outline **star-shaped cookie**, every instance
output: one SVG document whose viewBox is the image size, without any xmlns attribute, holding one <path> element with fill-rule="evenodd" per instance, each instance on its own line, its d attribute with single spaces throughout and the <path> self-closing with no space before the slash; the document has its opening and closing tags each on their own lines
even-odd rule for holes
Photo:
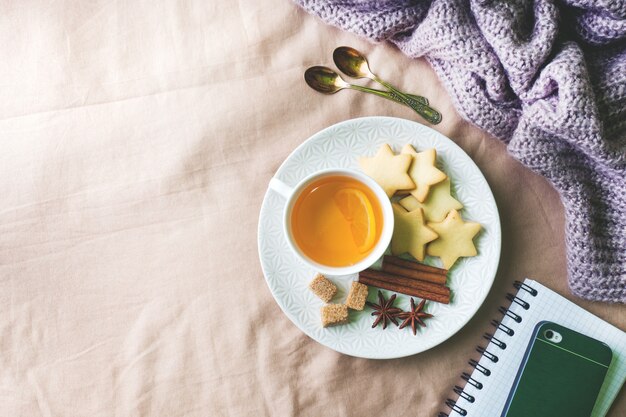
<svg viewBox="0 0 626 417">
<path fill-rule="evenodd" d="M 410 253 L 416 260 L 423 261 L 425 256 L 425 245 L 437 239 L 438 235 L 425 224 L 422 208 L 409 212 L 394 202 L 393 207 L 395 221 L 391 247 L 393 255 L 399 255 L 405 253 Z"/>
<path fill-rule="evenodd" d="M 415 188 L 415 184 L 411 178 L 407 173 L 413 159 L 411 155 L 395 155 L 388 144 L 383 144 L 375 156 L 370 158 L 360 158 L 359 163 L 364 172 L 375 180 L 383 189 L 390 198 L 397 190 Z"/>
<path fill-rule="evenodd" d="M 426 251 L 428 255 L 441 257 L 444 269 L 450 269 L 459 257 L 475 256 L 477 252 L 472 239 L 477 235 L 481 228 L 479 223 L 463 221 L 457 210 L 452 210 L 441 223 L 430 223 L 426 224 L 439 235 L 439 238 L 428 245 Z"/>
<path fill-rule="evenodd" d="M 436 155 L 436 150 L 431 148 L 418 153 L 410 144 L 406 144 L 400 153 L 413 156 L 413 162 L 409 169 L 408 174 L 415 184 L 415 188 L 409 191 L 419 202 L 424 202 L 430 190 L 430 186 L 439 183 L 447 178 L 446 174 L 435 167 Z"/>
<path fill-rule="evenodd" d="M 399 204 L 407 210 L 412 211 L 422 207 L 426 221 L 435 222 L 441 222 L 450 211 L 454 209 L 458 210 L 464 208 L 461 203 L 451 196 L 450 191 L 450 180 L 447 179 L 429 188 L 431 189 L 424 203 L 420 203 L 416 198 L 410 195 L 400 200 Z"/>
</svg>

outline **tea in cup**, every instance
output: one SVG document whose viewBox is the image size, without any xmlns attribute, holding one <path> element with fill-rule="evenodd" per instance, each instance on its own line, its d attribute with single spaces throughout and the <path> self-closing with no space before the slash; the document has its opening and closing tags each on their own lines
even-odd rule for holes
<svg viewBox="0 0 626 417">
<path fill-rule="evenodd" d="M 393 213 L 390 201 L 380 186 L 368 176 L 357 171 L 345 169 L 331 169 L 318 172 L 309 176 L 292 188 L 275 178 L 270 182 L 270 187 L 287 198 L 284 216 L 284 227 L 287 240 L 294 252 L 305 262 L 321 273 L 332 275 L 344 275 L 358 272 L 370 266 L 380 258 L 388 246 L 393 232 Z"/>
</svg>

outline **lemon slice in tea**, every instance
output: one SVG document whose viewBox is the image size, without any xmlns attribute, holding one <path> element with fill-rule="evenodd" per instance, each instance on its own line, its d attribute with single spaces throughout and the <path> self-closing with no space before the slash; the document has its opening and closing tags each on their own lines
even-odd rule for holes
<svg viewBox="0 0 626 417">
<path fill-rule="evenodd" d="M 362 191 L 352 188 L 345 188 L 336 192 L 334 196 L 334 200 L 345 219 L 350 223 L 350 227 L 353 239 L 360 253 L 365 252 L 372 248 L 375 242 L 376 230 L 376 222 L 372 206 L 368 198 Z"/>
</svg>

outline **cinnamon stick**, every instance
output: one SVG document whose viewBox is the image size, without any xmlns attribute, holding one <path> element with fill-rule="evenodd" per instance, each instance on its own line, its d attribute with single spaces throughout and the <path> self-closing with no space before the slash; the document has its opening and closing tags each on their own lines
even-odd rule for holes
<svg viewBox="0 0 626 417">
<path fill-rule="evenodd" d="M 359 278 L 363 277 L 375 279 L 381 281 L 393 283 L 405 287 L 437 294 L 444 296 L 449 296 L 450 290 L 446 286 L 424 281 L 421 281 L 406 277 L 392 274 L 385 272 L 372 269 L 367 269 L 359 273 Z"/>
<path fill-rule="evenodd" d="M 393 264 L 401 267 L 408 268 L 420 271 L 428 272 L 446 275 L 448 271 L 447 270 L 419 263 L 393 256 L 385 255 L 383 259 L 383 264 Z"/>
<path fill-rule="evenodd" d="M 449 303 L 450 299 L 449 295 L 447 296 L 413 288 L 407 287 L 384 281 L 360 275 L 359 282 L 368 285 L 374 286 L 403 294 L 414 296 L 433 301 L 445 304 Z"/>
<path fill-rule="evenodd" d="M 421 270 L 407 268 L 390 263 L 383 262 L 382 270 L 391 274 L 402 276 L 426 282 L 429 282 L 440 285 L 445 285 L 446 281 L 446 275 L 438 273 L 421 271 Z"/>
</svg>

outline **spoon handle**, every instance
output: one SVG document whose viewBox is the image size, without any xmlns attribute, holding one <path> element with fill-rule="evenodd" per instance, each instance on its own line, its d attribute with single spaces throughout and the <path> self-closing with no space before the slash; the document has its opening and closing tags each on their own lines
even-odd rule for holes
<svg viewBox="0 0 626 417">
<path fill-rule="evenodd" d="M 392 92 L 379 90 L 357 85 L 352 84 L 349 88 L 359 91 L 376 95 L 396 102 L 400 104 L 406 105 L 406 103 L 402 101 L 402 99 Z M 428 105 L 428 100 L 424 97 L 416 95 L 405 93 L 408 99 L 412 104 L 416 104 L 420 103 L 424 105 Z"/>
<path fill-rule="evenodd" d="M 427 98 L 423 96 L 416 95 L 408 93 L 405 93 L 405 95 L 411 99 L 416 101 L 425 105 L 429 105 L 429 102 Z"/>
<path fill-rule="evenodd" d="M 419 114 L 425 119 L 432 124 L 437 124 L 441 122 L 442 118 L 441 114 L 436 110 L 429 106 L 418 102 L 413 102 L 403 93 L 398 90 L 388 83 L 380 79 L 374 75 L 373 80 L 386 87 L 389 91 L 397 96 L 402 102 L 410 107 Z"/>
</svg>

